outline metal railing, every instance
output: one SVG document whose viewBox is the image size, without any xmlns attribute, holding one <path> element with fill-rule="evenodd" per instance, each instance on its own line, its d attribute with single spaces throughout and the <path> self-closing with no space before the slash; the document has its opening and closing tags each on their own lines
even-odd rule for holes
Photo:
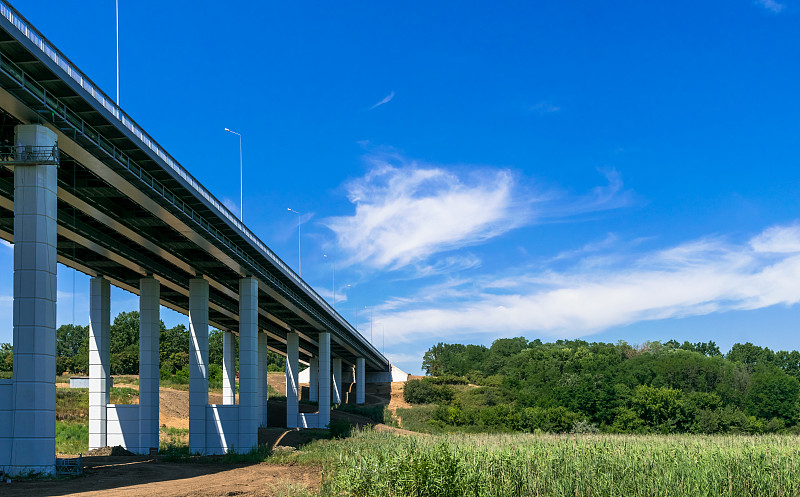
<svg viewBox="0 0 800 497">
<path fill-rule="evenodd" d="M 129 130 L 148 148 L 183 179 L 202 197 L 207 201 L 270 259 L 273 264 L 281 269 L 319 305 L 330 315 L 336 317 L 349 331 L 361 334 L 351 325 L 326 301 L 319 296 L 316 291 L 303 280 L 254 234 L 226 207 L 169 154 L 159 144 L 119 107 L 64 55 L 56 48 L 31 24 L 13 7 L 5 0 L 0 0 L 0 13 L 72 79 L 123 125 Z M 364 342 L 376 355 L 381 355 L 370 342 Z"/>
<path fill-rule="evenodd" d="M 16 145 L 18 146 L 0 146 L 0 163 L 5 165 L 28 164 L 59 164 L 59 151 L 57 145 L 48 146 Z"/>
</svg>

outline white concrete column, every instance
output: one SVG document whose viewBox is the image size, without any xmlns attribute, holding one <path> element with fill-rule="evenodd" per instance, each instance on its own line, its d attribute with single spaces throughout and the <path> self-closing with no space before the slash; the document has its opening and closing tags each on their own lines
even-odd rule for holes
<svg viewBox="0 0 800 497">
<path fill-rule="evenodd" d="M 286 405 L 287 427 L 292 428 L 298 427 L 298 415 L 299 411 L 298 392 L 299 341 L 298 333 L 288 331 L 286 345 L 287 345 L 286 368 Z"/>
<path fill-rule="evenodd" d="M 247 452 L 256 447 L 258 443 L 258 431 L 261 403 L 258 396 L 258 280 L 250 277 L 240 279 L 239 286 L 239 406 L 239 442 L 237 450 L 241 452 Z"/>
<path fill-rule="evenodd" d="M 101 276 L 92 278 L 90 282 L 89 365 L 89 449 L 101 448 L 107 446 L 107 406 L 110 400 L 110 282 Z"/>
<path fill-rule="evenodd" d="M 332 404 L 342 404 L 342 359 L 337 357 L 332 359 Z"/>
<path fill-rule="evenodd" d="M 157 448 L 159 443 L 159 369 L 160 359 L 159 350 L 160 328 L 160 282 L 154 278 L 150 277 L 140 279 L 140 303 L 139 402 L 139 453 L 147 454 L 150 448 Z"/>
<path fill-rule="evenodd" d="M 14 167 L 14 265 L 13 288 L 13 399 L 15 410 L 13 414 L 13 438 L 11 450 L 11 466 L 5 470 L 12 475 L 29 473 L 52 474 L 55 470 L 55 410 L 56 404 L 55 381 L 56 361 L 55 357 L 56 285 L 57 264 L 56 243 L 57 199 L 57 165 L 27 165 Z M 15 145 L 20 146 L 56 146 L 56 134 L 46 127 L 37 125 L 17 125 L 15 129 Z"/>
<path fill-rule="evenodd" d="M 365 359 L 362 357 L 358 357 L 356 360 L 356 404 L 365 404 Z"/>
<path fill-rule="evenodd" d="M 267 333 L 263 332 L 258 334 L 258 384 L 259 414 L 259 426 L 267 427 L 267 362 L 268 338 Z"/>
<path fill-rule="evenodd" d="M 223 362 L 222 366 L 223 374 L 223 405 L 231 405 L 235 404 L 235 362 L 233 338 L 233 333 L 229 331 L 223 331 Z"/>
<path fill-rule="evenodd" d="M 318 423 L 318 428 L 327 428 L 330 421 L 331 409 L 331 373 L 330 332 L 321 332 L 318 337 L 319 347 L 319 399 L 318 404 L 319 408 Z"/>
<path fill-rule="evenodd" d="M 319 357 L 311 357 L 309 361 L 309 402 L 318 402 L 319 398 Z"/>
<path fill-rule="evenodd" d="M 190 334 L 189 357 L 189 445 L 191 453 L 206 453 L 206 408 L 208 404 L 208 367 L 209 345 L 208 332 L 209 298 L 209 282 L 202 278 L 194 278 L 189 281 L 189 330 Z"/>
</svg>

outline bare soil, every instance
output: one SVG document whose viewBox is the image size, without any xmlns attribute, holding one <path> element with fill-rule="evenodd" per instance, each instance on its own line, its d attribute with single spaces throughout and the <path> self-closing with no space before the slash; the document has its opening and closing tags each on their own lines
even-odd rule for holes
<svg viewBox="0 0 800 497">
<path fill-rule="evenodd" d="M 85 475 L 72 479 L 44 480 L 21 480 L 6 484 L 0 483 L 0 495 L 11 497 L 29 497 L 35 495 L 58 496 L 130 496 L 153 495 L 160 497 L 185 496 L 292 496 L 302 490 L 317 492 L 321 483 L 321 468 L 313 466 L 256 464 L 235 465 L 218 463 L 170 463 L 146 456 L 84 456 Z M 259 443 L 270 446 L 274 450 L 295 450 L 316 439 L 327 437 L 326 430 L 299 430 L 286 428 L 285 402 L 271 400 L 268 404 L 269 428 L 259 429 Z M 160 422 L 163 426 L 188 429 L 188 391 L 165 388 L 160 388 Z M 407 407 L 402 394 L 403 382 L 367 385 L 366 399 L 367 405 L 384 405 L 394 412 L 399 407 Z M 373 425 L 376 430 L 407 434 L 412 432 L 382 424 L 375 425 L 369 418 L 339 411 L 331 411 L 332 420 L 344 420 L 355 426 Z M 272 372 L 268 377 L 268 383 L 280 393 L 285 392 L 285 374 Z M 355 390 L 353 384 L 344 384 L 345 402 L 355 403 Z M 209 403 L 222 403 L 222 393 L 210 393 Z M 313 412 L 318 408 L 309 404 L 300 404 L 300 412 Z M 138 385 L 117 384 L 123 386 L 138 390 Z M 301 393 L 307 399 L 307 386 Z"/>
<path fill-rule="evenodd" d="M 50 496 L 91 496 L 126 497 L 155 495 L 160 497 L 187 496 L 280 496 L 293 495 L 300 489 L 318 491 L 321 481 L 320 468 L 311 466 L 292 466 L 261 464 L 243 465 L 184 463 L 165 463 L 145 456 L 123 457 L 85 457 L 85 475 L 74 479 L 13 481 L 9 484 L 0 484 L 0 495 L 11 497 Z"/>
</svg>

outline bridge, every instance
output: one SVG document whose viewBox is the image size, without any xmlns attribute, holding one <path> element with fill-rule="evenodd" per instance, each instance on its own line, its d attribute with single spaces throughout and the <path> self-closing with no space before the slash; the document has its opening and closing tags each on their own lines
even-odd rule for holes
<svg viewBox="0 0 800 497">
<path fill-rule="evenodd" d="M 209 454 L 248 450 L 257 444 L 258 427 L 266 424 L 266 351 L 271 350 L 287 357 L 287 427 L 326 427 L 330 419 L 330 405 L 342 402 L 342 381 L 355 382 L 357 402 L 363 403 L 366 376 L 391 370 L 388 360 L 275 254 L 126 113 L 5 0 L 0 0 L 0 237 L 14 245 L 14 371 L 12 380 L 0 380 L 0 465 L 8 474 L 53 472 L 55 467 L 55 358 L 56 262 L 90 275 L 90 448 L 116 444 L 142 454 L 158 446 L 159 321 L 161 305 L 188 316 L 190 336 L 190 451 Z M 140 296 L 140 405 L 123 406 L 109 404 L 110 355 L 109 342 L 111 284 Z M 208 326 L 224 330 L 223 405 L 208 404 Z M 310 365 L 310 400 L 318 400 L 319 413 L 299 413 L 298 372 L 301 363 Z M 239 339 L 239 403 L 235 403 L 234 364 L 232 335 Z"/>
</svg>

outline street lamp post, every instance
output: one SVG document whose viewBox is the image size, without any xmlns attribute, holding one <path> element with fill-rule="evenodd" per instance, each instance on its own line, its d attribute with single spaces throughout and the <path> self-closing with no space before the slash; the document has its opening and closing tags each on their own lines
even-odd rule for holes
<svg viewBox="0 0 800 497">
<path fill-rule="evenodd" d="M 291 208 L 287 208 L 288 211 L 294 213 L 298 215 L 298 276 L 302 276 L 301 252 L 301 214 Z"/>
<path fill-rule="evenodd" d="M 373 327 L 374 323 L 373 314 L 373 308 L 369 306 L 364 306 L 365 309 L 369 309 L 370 311 L 370 343 L 374 342 L 373 341 Z"/>
<path fill-rule="evenodd" d="M 119 0 L 116 0 L 116 64 L 116 105 L 119 106 L 119 96 L 120 92 L 119 87 Z"/>
<path fill-rule="evenodd" d="M 333 302 L 333 307 L 335 311 L 336 303 L 336 296 L 335 275 L 335 264 L 332 259 L 329 259 L 327 255 L 323 254 L 324 259 L 328 259 L 331 261 L 332 269 L 332 280 Z"/>
<path fill-rule="evenodd" d="M 239 138 L 240 160 L 240 221 L 243 221 L 243 168 L 242 145 L 242 135 L 228 128 L 224 128 L 225 131 L 229 132 L 238 136 Z"/>
</svg>

